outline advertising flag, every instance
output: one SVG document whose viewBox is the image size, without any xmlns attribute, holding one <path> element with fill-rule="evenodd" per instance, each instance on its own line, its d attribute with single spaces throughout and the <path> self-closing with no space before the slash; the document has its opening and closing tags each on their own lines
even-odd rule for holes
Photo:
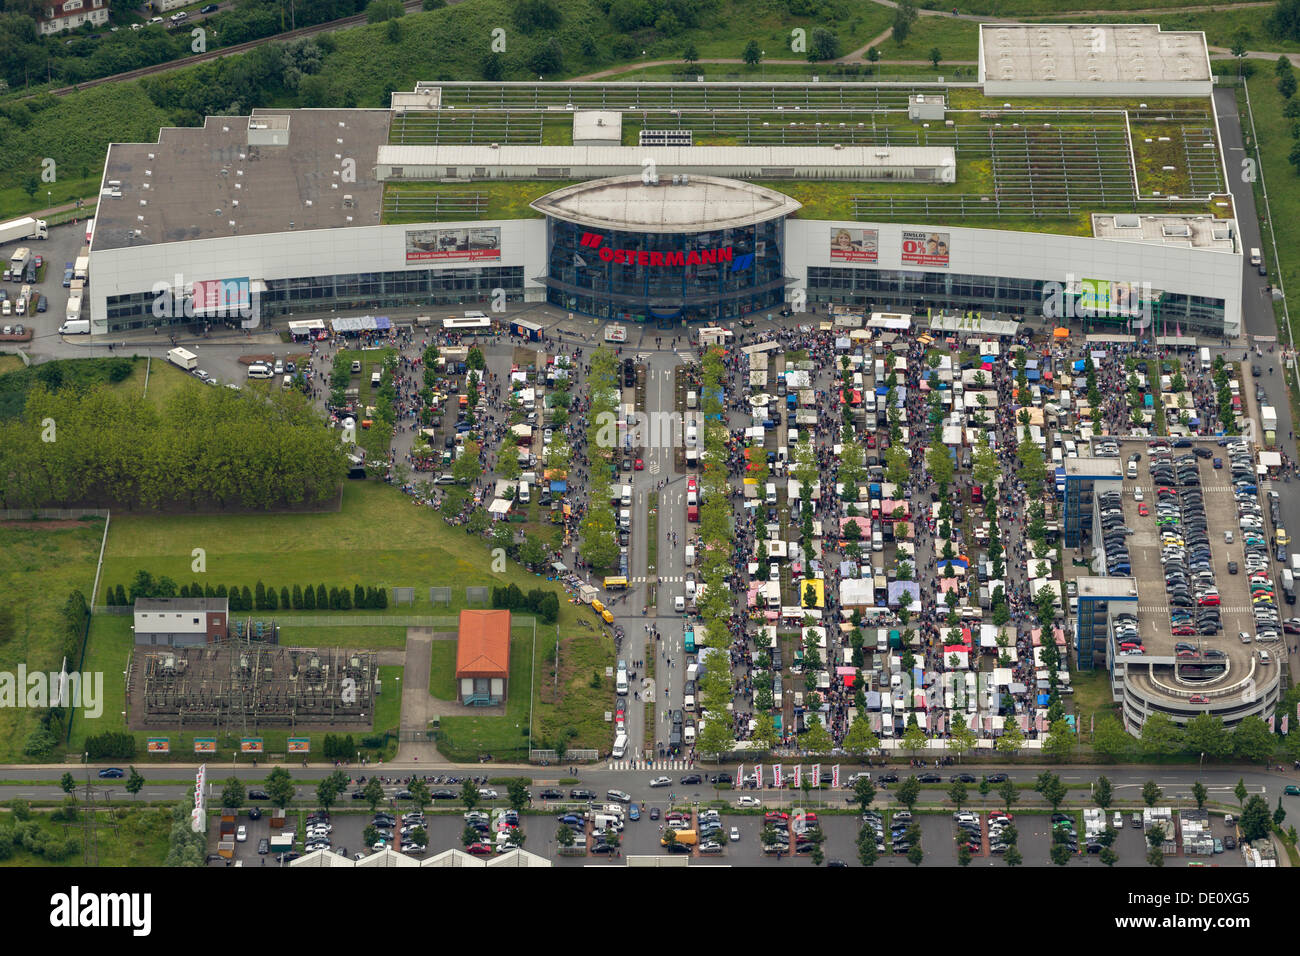
<svg viewBox="0 0 1300 956">
<path fill-rule="evenodd" d="M 755 765 L 754 776 L 755 786 L 761 789 L 763 786 L 763 765 L 760 763 Z"/>
<path fill-rule="evenodd" d="M 738 768 L 736 773 L 735 780 L 738 787 L 743 785 L 744 779 L 744 766 L 742 763 Z"/>
<path fill-rule="evenodd" d="M 832 788 L 837 790 L 840 786 L 840 765 L 834 765 L 832 768 Z"/>
<path fill-rule="evenodd" d="M 812 768 L 812 782 L 814 786 L 820 785 L 821 775 L 821 764 L 815 764 Z"/>
<path fill-rule="evenodd" d="M 1283 735 L 1287 735 L 1289 731 L 1289 715 L 1284 714 L 1281 719 L 1281 732 Z"/>
<path fill-rule="evenodd" d="M 1275 730 L 1275 717 L 1271 714 L 1268 719 L 1268 724 L 1269 732 L 1274 734 Z"/>
<path fill-rule="evenodd" d="M 798 789 L 802 784 L 802 774 L 803 770 L 802 765 L 797 765 L 794 769 L 794 775 L 793 786 Z"/>
<path fill-rule="evenodd" d="M 778 788 L 781 787 L 783 778 L 782 773 L 782 764 L 775 764 L 773 767 L 773 785 Z"/>
</svg>

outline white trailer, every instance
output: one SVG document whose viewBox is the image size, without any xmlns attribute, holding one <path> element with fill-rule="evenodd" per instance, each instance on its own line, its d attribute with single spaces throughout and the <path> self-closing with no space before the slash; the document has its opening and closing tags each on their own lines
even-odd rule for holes
<svg viewBox="0 0 1300 956">
<path fill-rule="evenodd" d="M 11 220 L 0 224 L 0 244 L 31 239 L 48 239 L 48 229 L 46 221 L 27 217 Z"/>
<path fill-rule="evenodd" d="M 187 371 L 193 371 L 198 366 L 198 359 L 197 355 L 183 348 L 178 347 L 169 350 L 167 357 L 170 362 Z"/>
</svg>

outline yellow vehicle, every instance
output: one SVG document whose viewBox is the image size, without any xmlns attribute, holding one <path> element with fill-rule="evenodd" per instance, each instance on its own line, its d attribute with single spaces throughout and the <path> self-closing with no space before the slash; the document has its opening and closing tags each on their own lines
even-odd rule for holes
<svg viewBox="0 0 1300 956">
<path fill-rule="evenodd" d="M 607 609 L 601 611 L 601 616 L 604 621 L 609 624 L 613 624 L 614 620 L 614 617 L 611 612 Z"/>
<path fill-rule="evenodd" d="M 593 610 L 599 615 L 603 615 L 605 612 L 605 607 L 601 601 L 597 599 L 593 599 L 591 605 Z"/>
<path fill-rule="evenodd" d="M 1285 528 L 1279 526 L 1276 531 L 1276 544 L 1279 546 L 1285 546 L 1289 544 L 1291 539 Z"/>
<path fill-rule="evenodd" d="M 698 832 L 695 830 L 680 830 L 675 831 L 676 839 L 676 843 L 688 846 L 694 846 L 698 844 Z M 666 838 L 661 838 L 661 845 L 666 846 L 669 844 Z"/>
<path fill-rule="evenodd" d="M 604 577 L 603 585 L 605 590 L 617 590 L 626 589 L 628 586 L 627 578 L 622 576 Z"/>
</svg>

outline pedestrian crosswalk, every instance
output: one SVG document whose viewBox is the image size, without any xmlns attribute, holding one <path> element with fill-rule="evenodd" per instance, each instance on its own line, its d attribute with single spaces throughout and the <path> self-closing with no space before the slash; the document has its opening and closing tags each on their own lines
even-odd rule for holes
<svg viewBox="0 0 1300 956">
<path fill-rule="evenodd" d="M 1165 615 L 1170 613 L 1171 609 L 1168 605 L 1160 605 L 1156 606 L 1139 606 L 1137 609 L 1140 614 Z M 1253 606 L 1218 606 L 1218 611 L 1222 614 L 1234 613 L 1238 614 L 1253 613 Z M 1181 610 L 1194 611 L 1194 608 L 1184 608 Z"/>
<path fill-rule="evenodd" d="M 685 770 L 690 768 L 690 762 L 684 759 L 657 759 L 653 760 L 632 760 L 608 761 L 607 769 L 613 771 L 641 770 L 651 771 Z"/>
</svg>

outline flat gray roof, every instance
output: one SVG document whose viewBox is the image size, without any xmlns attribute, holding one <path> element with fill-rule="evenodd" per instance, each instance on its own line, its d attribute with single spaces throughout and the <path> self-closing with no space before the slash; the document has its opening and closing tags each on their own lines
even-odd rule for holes
<svg viewBox="0 0 1300 956">
<path fill-rule="evenodd" d="M 1136 579 L 1127 577 L 1081 576 L 1075 579 L 1077 585 L 1079 598 L 1102 598 L 1135 600 L 1139 597 Z"/>
<path fill-rule="evenodd" d="M 377 148 L 388 138 L 389 110 L 338 110 L 256 110 L 253 119 L 287 115 L 290 121 L 288 146 L 248 146 L 250 116 L 208 117 L 202 127 L 161 129 L 157 144 L 111 144 L 105 167 L 105 182 L 120 182 L 121 198 L 102 198 L 96 214 L 95 251 L 178 241 L 379 224 L 383 187 L 374 179 L 373 161 Z M 344 160 L 355 161 L 355 182 L 344 182 Z"/>
<path fill-rule="evenodd" d="M 1118 458 L 1068 457 L 1063 461 L 1067 477 L 1096 477 L 1122 479 L 1122 465 Z"/>
<path fill-rule="evenodd" d="M 981 57 L 987 81 L 1010 82 L 1046 81 L 1120 83 L 1147 82 L 1207 82 L 1210 78 L 1208 51 L 1203 31 L 1164 31 L 1156 24 L 982 24 L 980 28 Z"/>
<path fill-rule="evenodd" d="M 187 611 L 207 611 L 226 612 L 228 605 L 228 599 L 224 597 L 205 598 L 137 598 L 134 603 L 134 611 L 168 611 L 172 612 Z"/>
<path fill-rule="evenodd" d="M 714 166 L 720 169 L 741 166 L 787 167 L 907 167 L 938 168 L 955 166 L 955 153 L 951 147 L 811 146 L 702 146 L 676 147 L 536 145 L 449 145 L 380 145 L 378 152 L 378 166 L 418 167 L 425 166 L 450 167 L 539 166 L 546 167 L 615 166 L 622 165 L 639 169 L 647 157 L 667 171 L 676 166 Z"/>
<path fill-rule="evenodd" d="M 694 232 L 743 226 L 793 214 L 802 206 L 797 201 L 778 192 L 750 183 L 709 176 L 691 176 L 686 184 L 673 184 L 670 177 L 661 177 L 658 185 L 646 185 L 637 174 L 603 179 L 562 188 L 546 195 L 530 204 L 532 208 L 548 216 L 597 228 L 667 233 L 689 231 Z"/>
<path fill-rule="evenodd" d="M 1094 237 L 1154 243 L 1194 248 L 1213 249 L 1229 252 L 1238 251 L 1234 239 L 1235 225 L 1232 220 L 1214 218 L 1210 216 L 1170 216 L 1125 214 L 1095 214 L 1091 217 Z M 1217 157 L 1217 149 L 1212 155 Z"/>
</svg>

